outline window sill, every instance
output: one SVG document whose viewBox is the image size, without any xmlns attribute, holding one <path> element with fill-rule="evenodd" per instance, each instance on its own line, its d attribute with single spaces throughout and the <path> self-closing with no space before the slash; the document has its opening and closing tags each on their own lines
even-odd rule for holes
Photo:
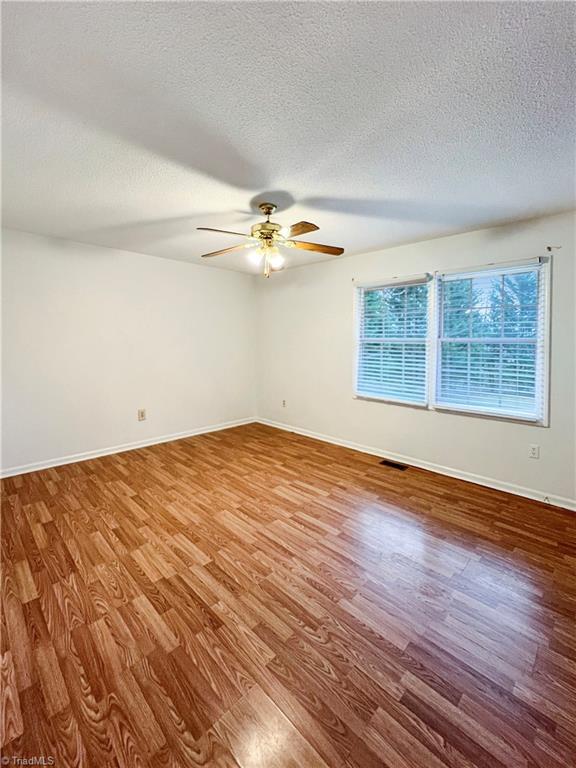
<svg viewBox="0 0 576 768">
<path fill-rule="evenodd" d="M 439 404 L 430 405 L 403 400 L 356 393 L 355 392 L 352 399 L 395 405 L 405 406 L 422 410 L 436 411 L 441 412 L 487 419 L 496 419 L 496 420 L 547 428 L 550 422 L 534 417 L 500 413 L 488 410 L 475 409 L 458 406 Z"/>
<path fill-rule="evenodd" d="M 380 397 L 374 395 L 370 395 L 355 393 L 353 396 L 354 399 L 397 405 L 406 406 L 423 410 L 428 410 L 428 404 L 408 401 L 399 399 Z"/>
<path fill-rule="evenodd" d="M 466 408 L 465 406 L 451 405 L 437 403 L 431 406 L 431 409 L 442 412 L 493 419 L 542 427 L 548 427 L 548 423 L 541 418 L 530 416 L 525 416 L 518 414 L 510 414 L 493 411 L 474 408 Z"/>
</svg>

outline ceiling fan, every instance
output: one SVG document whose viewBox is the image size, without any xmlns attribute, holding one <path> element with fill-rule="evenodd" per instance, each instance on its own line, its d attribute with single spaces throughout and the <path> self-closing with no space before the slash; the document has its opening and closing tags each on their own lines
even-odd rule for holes
<svg viewBox="0 0 576 768">
<path fill-rule="evenodd" d="M 295 240 L 293 238 L 319 229 L 317 225 L 304 221 L 299 222 L 289 227 L 283 227 L 279 224 L 270 221 L 270 217 L 278 207 L 274 203 L 263 202 L 257 206 L 267 220 L 251 226 L 250 234 L 246 234 L 206 227 L 197 227 L 198 230 L 218 232 L 246 238 L 249 242 L 204 254 L 202 258 L 211 257 L 248 248 L 257 248 L 255 254 L 259 264 L 262 260 L 264 264 L 264 276 L 269 278 L 271 271 L 281 270 L 285 261 L 277 246 L 306 250 L 334 255 L 339 255 L 345 252 L 343 248 Z"/>
</svg>

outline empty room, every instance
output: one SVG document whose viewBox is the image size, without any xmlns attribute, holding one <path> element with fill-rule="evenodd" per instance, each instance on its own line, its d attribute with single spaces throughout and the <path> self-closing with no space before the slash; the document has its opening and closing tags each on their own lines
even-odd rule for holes
<svg viewBox="0 0 576 768">
<path fill-rule="evenodd" d="M 2 146 L 1 765 L 98 768 L 576 768 L 576 4 L 569 2 L 389 2 L 353 0 L 30 2 L 2 2 Z"/>
</svg>

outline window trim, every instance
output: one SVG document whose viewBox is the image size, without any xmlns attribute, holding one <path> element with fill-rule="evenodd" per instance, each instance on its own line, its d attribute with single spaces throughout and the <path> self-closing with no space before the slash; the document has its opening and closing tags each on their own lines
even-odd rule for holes
<svg viewBox="0 0 576 768">
<path fill-rule="evenodd" d="M 540 257 L 486 264 L 477 267 L 455 268 L 410 276 L 401 276 L 368 282 L 353 280 L 354 290 L 354 364 L 353 399 L 378 402 L 446 413 L 492 419 L 548 428 L 550 423 L 551 330 L 552 272 L 552 260 L 550 255 Z M 542 417 L 536 417 L 493 411 L 486 408 L 437 403 L 440 350 L 440 279 L 446 275 L 459 275 L 458 279 L 473 276 L 484 271 L 529 270 L 537 267 L 542 271 L 544 279 L 539 281 L 538 307 L 541 307 L 543 322 L 541 337 L 542 351 L 537 356 L 541 363 L 542 399 Z M 428 328 L 426 366 L 426 403 L 416 403 L 398 399 L 365 395 L 358 392 L 358 380 L 360 356 L 360 329 L 363 289 L 414 284 L 428 282 Z"/>
</svg>

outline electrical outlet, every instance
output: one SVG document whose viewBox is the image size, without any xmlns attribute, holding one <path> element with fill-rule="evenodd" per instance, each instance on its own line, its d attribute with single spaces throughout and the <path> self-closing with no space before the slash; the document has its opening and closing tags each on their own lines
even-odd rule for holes
<svg viewBox="0 0 576 768">
<path fill-rule="evenodd" d="M 282 400 L 282 407 L 285 408 L 286 408 L 286 400 Z"/>
<path fill-rule="evenodd" d="M 138 409 L 137 413 L 137 417 L 139 421 L 143 421 L 146 420 L 146 409 Z"/>
<path fill-rule="evenodd" d="M 528 457 L 534 459 L 539 459 L 540 457 L 540 446 L 536 444 L 530 444 L 528 448 Z"/>
</svg>

